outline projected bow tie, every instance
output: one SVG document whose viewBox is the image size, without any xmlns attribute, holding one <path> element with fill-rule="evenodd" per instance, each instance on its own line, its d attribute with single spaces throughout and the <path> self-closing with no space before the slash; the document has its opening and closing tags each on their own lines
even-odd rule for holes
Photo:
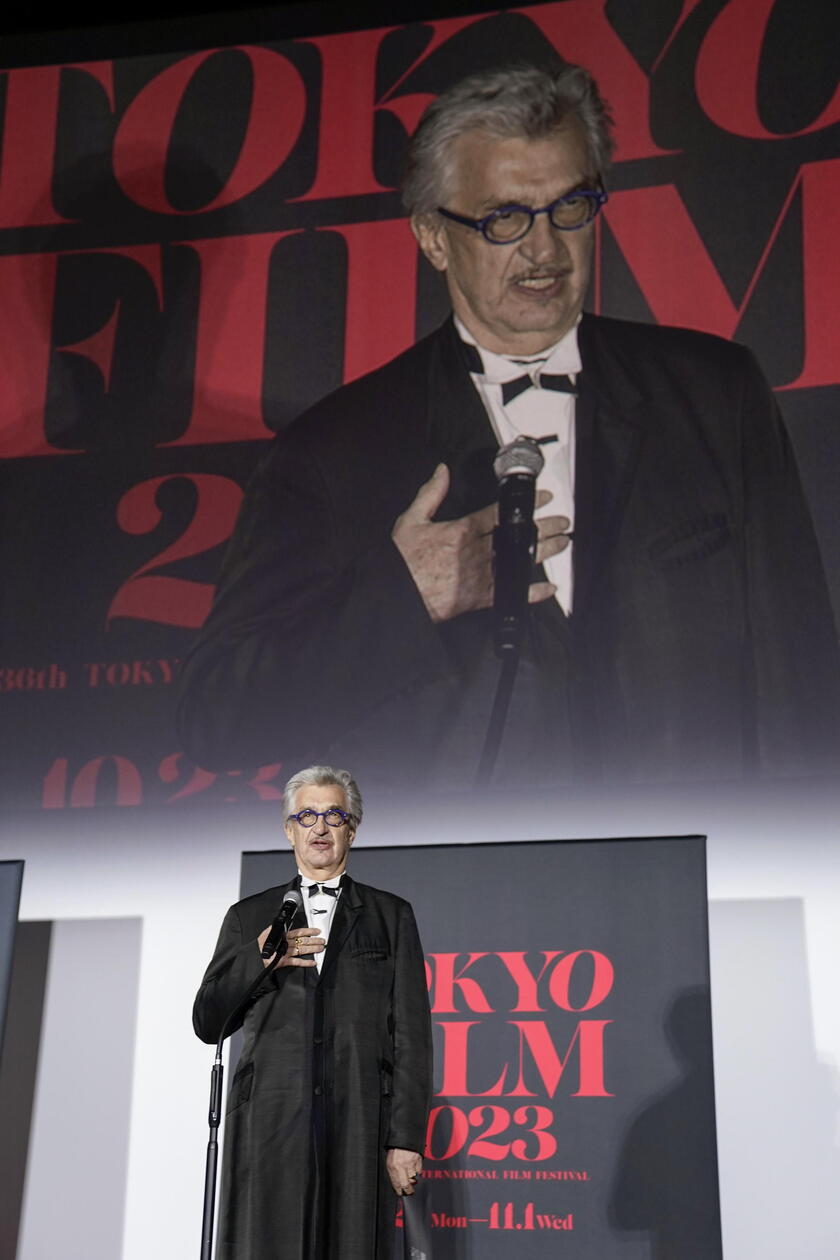
<svg viewBox="0 0 840 1260">
<path fill-rule="evenodd" d="M 341 887 L 333 887 L 314 883 L 309 886 L 308 892 L 310 897 L 320 894 L 331 896 L 337 898 Z"/>
<path fill-rule="evenodd" d="M 502 403 L 506 406 L 521 394 L 534 386 L 531 376 L 527 374 L 502 383 Z M 575 395 L 577 391 L 574 383 L 568 375 L 541 374 L 539 378 L 539 388 Z"/>
</svg>

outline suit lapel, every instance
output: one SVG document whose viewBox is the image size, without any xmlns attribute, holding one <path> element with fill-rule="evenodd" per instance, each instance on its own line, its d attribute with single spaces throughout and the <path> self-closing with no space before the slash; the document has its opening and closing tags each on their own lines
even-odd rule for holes
<svg viewBox="0 0 840 1260">
<path fill-rule="evenodd" d="M 298 928 L 308 926 L 303 898 L 304 894 L 301 884 L 302 884 L 300 873 L 298 873 L 292 881 L 291 880 L 283 894 L 289 889 L 294 888 L 301 893 L 301 904 L 296 911 L 292 921 L 289 926 Z"/>
<path fill-rule="evenodd" d="M 492 466 L 498 447 L 497 439 L 480 397 L 471 380 L 462 343 L 451 317 L 440 329 L 429 369 L 429 408 L 427 418 L 429 443 L 437 459 L 449 465 L 451 476 L 450 491 L 435 519 L 455 520 L 496 500 L 498 489 Z"/>
<path fill-rule="evenodd" d="M 336 957 L 354 928 L 362 909 L 362 902 L 355 884 L 349 876 L 345 873 L 342 884 L 342 890 L 336 907 L 324 956 L 324 961 L 319 976 L 319 983 L 334 964 Z"/>
<path fill-rule="evenodd" d="M 643 431 L 642 397 L 620 358 L 605 341 L 597 319 L 584 315 L 579 332 L 582 369 L 576 416 L 575 529 L 575 611 L 578 615 L 585 607 L 592 590 L 612 553 L 637 464 Z"/>
</svg>

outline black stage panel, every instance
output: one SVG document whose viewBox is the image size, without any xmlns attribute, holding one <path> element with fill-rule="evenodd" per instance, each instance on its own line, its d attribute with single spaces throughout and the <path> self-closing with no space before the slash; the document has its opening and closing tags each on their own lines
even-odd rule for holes
<svg viewBox="0 0 840 1260">
<path fill-rule="evenodd" d="M 413 902 L 424 944 L 435 1028 L 436 1092 L 430 1119 L 424 1190 L 433 1228 L 435 1260 L 529 1260 L 561 1254 L 580 1260 L 713 1260 L 721 1256 L 713 1084 L 704 838 L 703 837 L 354 848 L 349 866 L 354 879 L 398 893 Z M 288 851 L 243 854 L 242 895 L 291 879 L 295 869 Z"/>
</svg>

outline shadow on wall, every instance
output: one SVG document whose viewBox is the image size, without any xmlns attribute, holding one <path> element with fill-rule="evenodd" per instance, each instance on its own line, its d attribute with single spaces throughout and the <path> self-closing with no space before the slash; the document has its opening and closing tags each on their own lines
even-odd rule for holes
<svg viewBox="0 0 840 1260">
<path fill-rule="evenodd" d="M 716 1111 L 722 1216 L 727 1239 L 727 1260 L 787 1260 L 794 1255 L 816 1260 L 835 1260 L 840 1214 L 836 1190 L 840 1180 L 840 1150 L 833 1144 L 840 1094 L 837 1072 L 818 1059 L 814 1043 L 802 901 L 795 899 L 710 902 L 710 950 L 715 1038 L 715 1099 L 702 1094 L 703 1071 L 696 1050 L 707 1043 L 707 997 L 699 991 L 679 995 L 666 1015 L 666 1031 L 682 1076 L 633 1119 L 620 1152 L 610 1208 L 616 1226 L 649 1238 L 653 1260 L 708 1260 L 721 1253 L 709 1244 L 709 1220 L 716 1208 L 696 1192 L 715 1157 L 714 1125 L 706 1125 L 709 1140 L 684 1151 L 678 1162 L 663 1160 L 668 1135 L 698 1126 L 697 1108 Z"/>
<path fill-rule="evenodd" d="M 677 995 L 665 1015 L 665 1033 L 682 1073 L 677 1082 L 661 1093 L 633 1120 L 622 1146 L 609 1208 L 610 1220 L 618 1229 L 648 1234 L 652 1260 L 713 1260 L 721 1256 L 715 1144 L 715 1102 L 710 1070 L 709 994 L 706 988 L 695 988 Z M 692 1134 L 692 1142 L 680 1144 L 680 1133 Z"/>
</svg>

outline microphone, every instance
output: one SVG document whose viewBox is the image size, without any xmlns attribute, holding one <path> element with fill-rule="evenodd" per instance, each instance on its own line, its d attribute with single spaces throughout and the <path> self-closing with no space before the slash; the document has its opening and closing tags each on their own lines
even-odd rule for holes
<svg viewBox="0 0 840 1260">
<path fill-rule="evenodd" d="M 494 611 L 496 620 L 495 641 L 497 655 L 503 658 L 519 651 L 524 631 L 532 566 L 536 551 L 537 530 L 533 520 L 536 478 L 544 466 L 544 458 L 538 442 L 531 437 L 520 436 L 500 449 L 492 466 L 499 483 L 498 522 L 493 535 L 494 567 Z"/>
<path fill-rule="evenodd" d="M 302 905 L 302 897 L 300 891 L 296 888 L 290 888 L 285 894 L 281 908 L 273 922 L 261 951 L 261 958 L 267 959 L 277 952 L 278 947 L 285 936 L 289 926 L 297 911 Z"/>
</svg>

